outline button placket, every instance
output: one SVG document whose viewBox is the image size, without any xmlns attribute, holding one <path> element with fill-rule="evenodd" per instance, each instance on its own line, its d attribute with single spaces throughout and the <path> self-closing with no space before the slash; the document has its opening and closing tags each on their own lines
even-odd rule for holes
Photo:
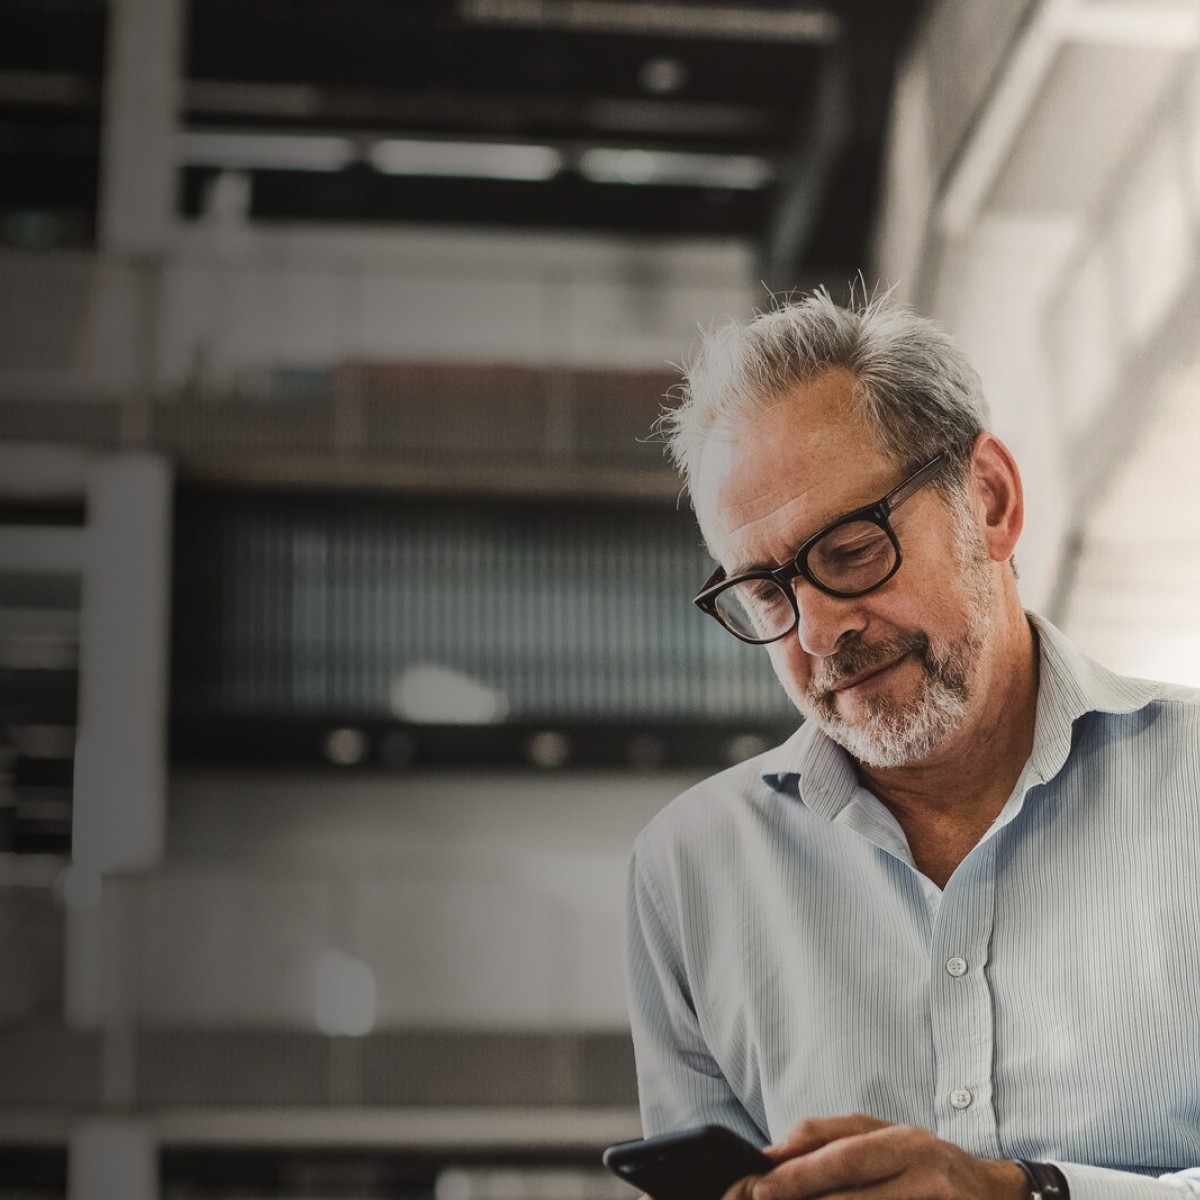
<svg viewBox="0 0 1200 1200">
<path fill-rule="evenodd" d="M 994 1049 L 994 1019 L 991 994 L 985 970 L 993 920 L 995 842 L 979 845 L 946 887 L 931 933 L 930 1013 L 935 1055 L 935 1105 L 937 1133 L 976 1154 L 994 1158 L 1001 1154 L 992 1097 Z"/>
</svg>

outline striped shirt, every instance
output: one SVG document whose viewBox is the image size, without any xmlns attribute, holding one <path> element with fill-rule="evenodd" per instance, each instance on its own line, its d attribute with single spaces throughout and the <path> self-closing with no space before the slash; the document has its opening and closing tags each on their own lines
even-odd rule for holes
<svg viewBox="0 0 1200 1200">
<path fill-rule="evenodd" d="M 1200 1196 L 1200 801 L 1200 692 L 1117 676 L 1081 655 L 1055 627 L 1034 616 L 1042 660 L 1033 751 L 997 820 L 940 889 L 916 869 L 901 826 L 882 803 L 858 784 L 850 758 L 811 722 L 773 750 L 692 788 L 664 809 L 640 835 L 631 858 L 627 973 L 643 1123 L 647 1135 L 711 1122 L 728 1126 L 760 1145 L 781 1138 L 802 1118 L 859 1112 L 922 1127 L 980 1157 L 1045 1159 L 1061 1165 L 1075 1200 Z"/>
</svg>

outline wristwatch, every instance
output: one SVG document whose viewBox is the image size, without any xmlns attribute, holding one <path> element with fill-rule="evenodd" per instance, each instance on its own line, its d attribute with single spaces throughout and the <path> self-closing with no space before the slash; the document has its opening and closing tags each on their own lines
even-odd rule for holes
<svg viewBox="0 0 1200 1200">
<path fill-rule="evenodd" d="M 1029 1183 L 1031 1191 L 1031 1200 L 1069 1200 L 1069 1188 L 1065 1177 L 1059 1168 L 1052 1164 L 1018 1159 L 1014 1159 L 1015 1164 L 1023 1171 Z"/>
</svg>

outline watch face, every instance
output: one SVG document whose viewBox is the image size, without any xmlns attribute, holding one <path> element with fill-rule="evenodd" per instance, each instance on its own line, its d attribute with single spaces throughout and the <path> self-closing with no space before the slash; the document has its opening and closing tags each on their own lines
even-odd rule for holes
<svg viewBox="0 0 1200 1200">
<path fill-rule="evenodd" d="M 1049 1164 L 1017 1159 L 1013 1161 L 1022 1169 L 1030 1186 L 1030 1200 L 1069 1200 L 1065 1178 L 1057 1168 Z"/>
</svg>

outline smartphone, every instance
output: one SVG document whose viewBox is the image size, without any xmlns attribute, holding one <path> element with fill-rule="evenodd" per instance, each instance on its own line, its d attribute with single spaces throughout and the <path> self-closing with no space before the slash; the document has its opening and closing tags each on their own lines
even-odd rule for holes
<svg viewBox="0 0 1200 1200">
<path fill-rule="evenodd" d="M 604 1165 L 627 1182 L 639 1188 L 655 1200 L 718 1200 L 735 1182 L 749 1175 L 761 1175 L 772 1169 L 775 1163 L 751 1144 L 726 1127 L 710 1125 L 641 1140 L 623 1142 L 609 1147 L 603 1154 Z"/>
</svg>

